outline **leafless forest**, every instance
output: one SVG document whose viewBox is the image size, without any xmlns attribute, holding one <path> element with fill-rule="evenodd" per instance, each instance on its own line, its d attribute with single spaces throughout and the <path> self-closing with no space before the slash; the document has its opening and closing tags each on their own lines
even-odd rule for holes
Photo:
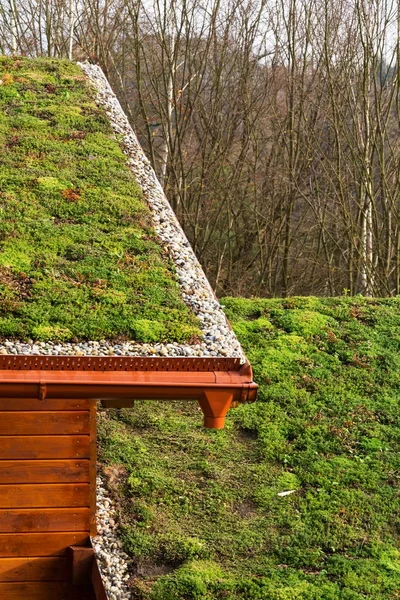
<svg viewBox="0 0 400 600">
<path fill-rule="evenodd" d="M 41 55 L 93 60 L 103 67 L 122 103 L 207 274 L 218 294 L 276 296 L 357 294 L 384 296 L 400 294 L 400 85 L 399 1 L 373 0 L 169 0 L 17 0 L 0 0 L 0 52 L 6 54 Z"/>
</svg>

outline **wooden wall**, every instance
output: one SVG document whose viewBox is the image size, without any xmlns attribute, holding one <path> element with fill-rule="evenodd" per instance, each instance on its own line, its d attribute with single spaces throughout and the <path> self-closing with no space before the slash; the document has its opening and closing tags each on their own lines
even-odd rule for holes
<svg viewBox="0 0 400 600">
<path fill-rule="evenodd" d="M 90 535 L 95 533 L 96 443 L 96 401 L 78 400 L 43 401 L 36 399 L 14 399 L 0 398 L 0 600 L 18 599 L 31 600 L 62 600 L 68 597 L 68 581 L 70 577 L 70 567 L 68 559 L 68 546 L 88 545 Z"/>
</svg>

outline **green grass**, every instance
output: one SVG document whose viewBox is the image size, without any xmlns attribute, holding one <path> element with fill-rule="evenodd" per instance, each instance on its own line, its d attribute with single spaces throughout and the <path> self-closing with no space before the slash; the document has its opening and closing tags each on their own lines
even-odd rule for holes
<svg viewBox="0 0 400 600">
<path fill-rule="evenodd" d="M 0 224 L 0 338 L 32 339 L 36 340 L 129 339 L 144 342 L 191 340 L 200 334 L 197 319 L 183 303 L 174 269 L 157 240 L 151 224 L 150 213 L 132 174 L 126 165 L 126 159 L 103 111 L 96 106 L 93 93 L 77 65 L 64 61 L 2 57 L 0 61 Z"/>
<path fill-rule="evenodd" d="M 195 403 L 137 402 L 133 410 L 110 411 L 100 419 L 100 457 L 111 478 L 111 484 L 120 503 L 123 540 L 137 570 L 132 582 L 134 598 L 150 600 L 259 600 L 384 600 L 400 598 L 400 554 L 399 549 L 400 513 L 400 299 L 374 300 L 359 298 L 295 298 L 283 300 L 224 299 L 223 304 L 253 366 L 260 388 L 258 402 L 231 410 L 223 431 L 204 430 L 200 410 Z M 293 491 L 287 496 L 278 496 L 283 491 Z"/>
</svg>

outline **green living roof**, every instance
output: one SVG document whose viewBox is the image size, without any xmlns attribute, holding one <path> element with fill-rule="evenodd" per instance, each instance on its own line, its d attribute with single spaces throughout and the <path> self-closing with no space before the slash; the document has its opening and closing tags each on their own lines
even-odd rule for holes
<svg viewBox="0 0 400 600">
<path fill-rule="evenodd" d="M 199 428 L 197 407 L 183 402 L 172 408 L 171 403 L 151 401 L 137 403 L 135 410 L 103 411 L 99 427 L 99 457 L 117 500 L 124 548 L 135 566 L 130 580 L 132 597 L 153 600 L 396 600 L 400 589 L 400 466 L 400 298 L 310 298 L 262 299 L 227 298 L 223 300 L 229 318 L 254 369 L 255 378 L 260 384 L 257 403 L 245 404 L 229 412 L 223 431 Z"/>
<path fill-rule="evenodd" d="M 96 105 L 95 94 L 78 66 L 67 61 L 1 57 L 0 65 L 0 339 L 77 341 L 82 340 L 134 340 L 140 342 L 192 342 L 201 334 L 197 318 L 183 302 L 174 268 L 153 229 L 149 210 L 103 109 Z"/>
</svg>

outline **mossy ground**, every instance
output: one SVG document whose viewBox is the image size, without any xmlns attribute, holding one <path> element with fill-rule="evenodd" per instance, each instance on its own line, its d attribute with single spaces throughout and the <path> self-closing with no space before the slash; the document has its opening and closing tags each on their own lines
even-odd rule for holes
<svg viewBox="0 0 400 600">
<path fill-rule="evenodd" d="M 2 57 L 0 64 L 0 338 L 10 338 L 43 340 L 128 339 L 145 342 L 162 341 L 186 341 L 200 334 L 197 320 L 183 303 L 173 267 L 157 241 L 151 222 L 149 210 L 126 163 L 126 159 L 103 111 L 96 106 L 93 93 L 77 65 L 64 61 Z"/>
<path fill-rule="evenodd" d="M 100 420 L 100 457 L 111 475 L 111 482 L 121 502 L 122 532 L 126 548 L 136 564 L 137 574 L 132 581 L 135 598 L 157 600 L 239 599 L 264 600 L 384 600 L 400 598 L 400 493 L 400 299 L 372 300 L 360 298 L 295 298 L 283 300 L 225 299 L 226 311 L 248 355 L 260 387 L 258 402 L 232 410 L 223 431 L 203 430 L 200 408 L 190 403 L 138 402 L 133 410 L 113 411 Z"/>
</svg>

